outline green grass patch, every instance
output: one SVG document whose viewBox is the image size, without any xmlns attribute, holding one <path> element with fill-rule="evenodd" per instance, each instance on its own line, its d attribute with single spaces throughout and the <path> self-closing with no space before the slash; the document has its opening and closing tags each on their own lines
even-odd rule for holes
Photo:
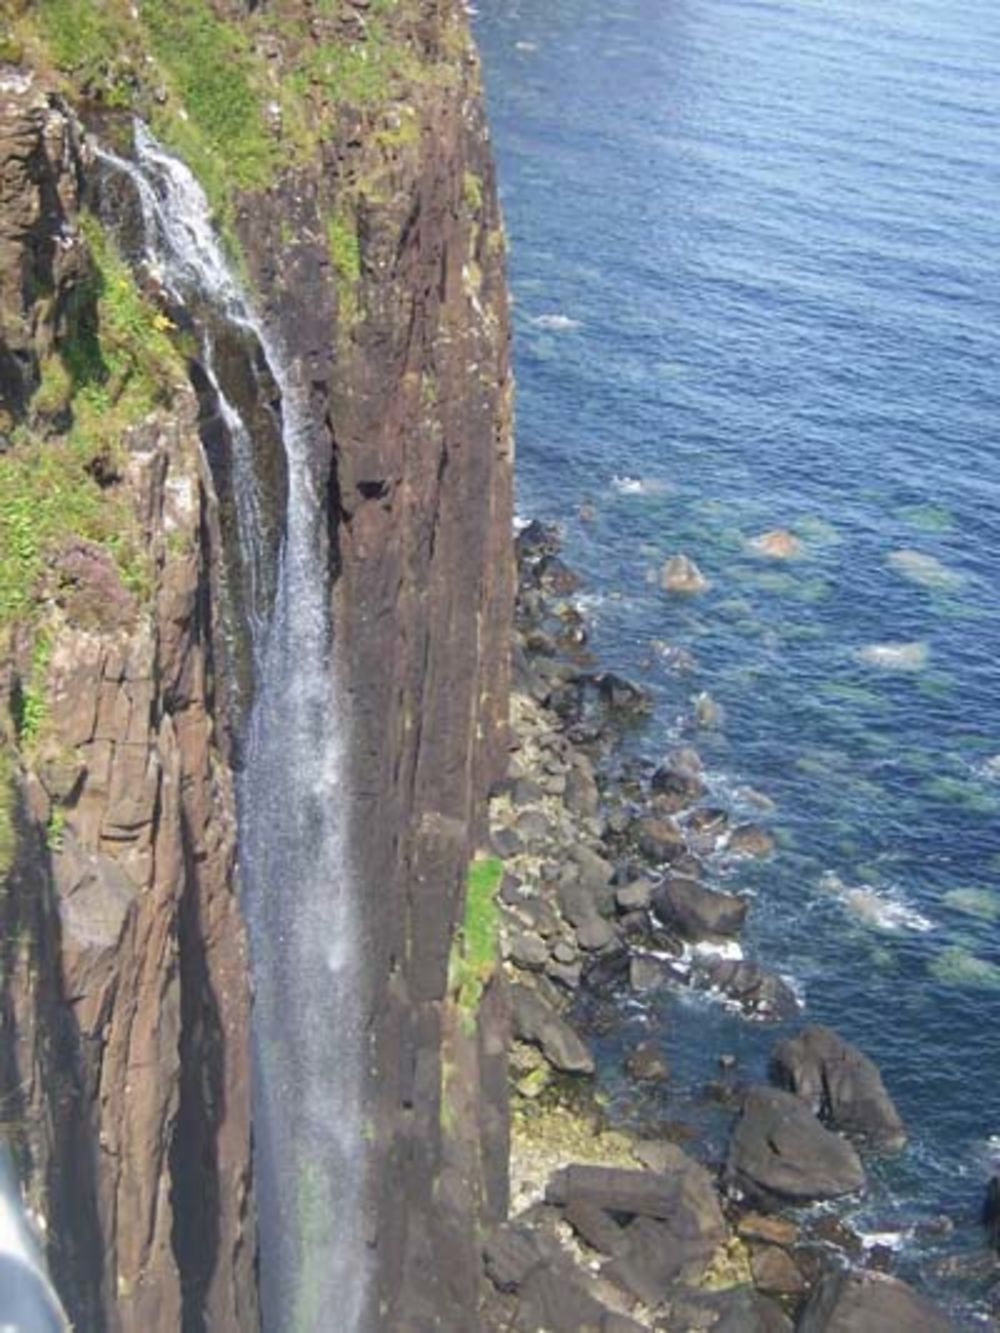
<svg viewBox="0 0 1000 1333">
<path fill-rule="evenodd" d="M 139 293 L 130 271 L 93 218 L 82 219 L 93 262 L 91 274 L 75 292 L 66 329 L 42 375 L 41 388 L 32 403 L 33 420 L 15 433 L 13 447 L 0 456 L 0 627 L 34 608 L 38 582 L 51 551 L 73 535 L 101 544 L 114 556 L 125 585 L 142 596 L 149 590 L 149 557 L 140 545 L 132 508 L 112 481 L 123 460 L 123 432 L 170 399 L 175 386 L 183 380 L 183 364 L 168 335 L 169 321 Z M 50 437 L 44 417 L 55 410 L 68 415 L 68 430 Z M 31 730 L 34 707 L 26 694 L 23 726 Z"/>
<path fill-rule="evenodd" d="M 477 214 L 481 211 L 483 203 L 483 182 L 478 175 L 470 171 L 465 171 L 463 179 L 463 195 L 466 206 L 472 214 Z"/>
<path fill-rule="evenodd" d="M 338 213 L 327 219 L 327 239 L 329 252 L 335 271 L 339 304 L 342 316 L 350 322 L 357 312 L 357 288 L 361 275 L 361 258 L 359 238 L 354 220 L 346 214 Z"/>
<path fill-rule="evenodd" d="M 496 969 L 498 954 L 499 911 L 497 896 L 503 874 L 503 862 L 498 857 L 476 858 L 470 865 L 467 880 L 464 919 L 452 947 L 449 971 L 449 987 L 456 999 L 466 1030 L 472 1030 L 484 988 Z"/>
<path fill-rule="evenodd" d="M 188 120 L 170 114 L 154 117 L 166 143 L 179 150 L 207 186 L 209 177 L 216 193 L 225 185 L 249 189 L 267 187 L 279 166 L 279 150 L 265 123 L 264 106 L 268 91 L 263 61 L 253 52 L 241 27 L 220 20 L 204 0 L 141 0 L 139 16 L 153 55 L 168 75 Z"/>
</svg>

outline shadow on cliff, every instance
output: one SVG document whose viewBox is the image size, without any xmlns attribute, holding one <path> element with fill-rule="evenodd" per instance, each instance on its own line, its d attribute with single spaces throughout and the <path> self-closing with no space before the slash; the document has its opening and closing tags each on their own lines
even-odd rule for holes
<svg viewBox="0 0 1000 1333">
<path fill-rule="evenodd" d="M 38 1182 L 46 1204 L 47 1258 L 55 1285 L 76 1328 L 101 1329 L 102 1231 L 97 1201 L 97 1166 L 83 1092 L 86 1064 L 100 1061 L 100 1052 L 87 1049 L 72 1008 L 73 997 L 64 993 L 61 968 L 61 924 L 55 893 L 51 854 L 36 823 L 30 816 L 20 787 L 15 785 L 12 804 L 17 853 L 0 897 L 0 1019 L 6 1039 L 0 1045 L 0 1117 L 22 1181 Z"/>
</svg>

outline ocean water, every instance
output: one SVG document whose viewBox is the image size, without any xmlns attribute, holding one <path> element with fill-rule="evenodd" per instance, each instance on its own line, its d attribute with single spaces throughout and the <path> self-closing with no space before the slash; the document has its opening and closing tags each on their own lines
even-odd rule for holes
<svg viewBox="0 0 1000 1333">
<path fill-rule="evenodd" d="M 1000 1137 L 1000 253 L 1000 9 L 990 0 L 882 0 L 480 0 L 477 21 L 510 241 L 518 386 L 519 503 L 522 513 L 560 521 L 568 560 L 584 574 L 594 651 L 654 692 L 656 715 L 635 744 L 652 759 L 682 738 L 699 746 L 711 773 L 714 797 L 767 825 L 780 845 L 772 861 L 714 865 L 715 877 L 756 895 L 744 950 L 800 986 L 809 1019 L 831 1023 L 875 1058 L 913 1136 L 902 1157 L 871 1165 L 872 1186 L 855 1219 L 865 1230 L 903 1233 L 897 1268 L 945 1298 L 961 1326 L 982 1327 L 986 1282 L 947 1271 L 981 1247 L 976 1211 Z M 761 1078 L 778 1030 L 740 1021 L 712 1001 L 668 996 L 631 1007 L 624 1036 L 660 1035 L 675 1070 L 663 1114 L 700 1123 L 705 1152 L 721 1151 L 726 1119 L 696 1105 L 721 1049 L 739 1054 L 742 1078 Z M 663 593 L 655 574 L 675 551 L 695 559 L 712 586 L 687 601 Z M 777 527 L 797 534 L 800 557 L 780 562 L 755 555 L 751 540 Z M 726 710 L 721 730 L 697 731 L 690 701 L 704 689 Z M 605 1084 L 617 1094 L 622 1036 L 602 1049 Z M 956 1224 L 951 1237 L 917 1238 L 911 1228 L 942 1213 Z M 775 809 L 759 813 L 743 789 L 765 793 Z M 694 655 L 686 672 L 666 645 Z"/>
</svg>

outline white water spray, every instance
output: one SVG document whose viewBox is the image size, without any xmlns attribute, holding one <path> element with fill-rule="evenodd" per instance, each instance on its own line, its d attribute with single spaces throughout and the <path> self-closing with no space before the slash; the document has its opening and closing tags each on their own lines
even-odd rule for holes
<svg viewBox="0 0 1000 1333">
<path fill-rule="evenodd" d="M 255 1160 L 260 1219 L 262 1300 L 267 1333 L 320 1333 L 335 1326 L 342 1333 L 359 1333 L 366 1323 L 367 1259 L 363 1225 L 365 1177 L 363 1110 L 365 1047 L 361 1021 L 363 973 L 360 923 L 348 838 L 350 811 L 345 779 L 348 744 L 332 635 L 325 497 L 311 457 L 315 426 L 298 369 L 250 306 L 212 229 L 207 199 L 190 172 L 137 126 L 135 164 L 103 154 L 104 160 L 133 179 L 143 211 L 148 258 L 167 287 L 182 302 L 196 298 L 257 339 L 281 394 L 281 427 L 288 477 L 287 513 L 274 608 L 267 628 L 251 619 L 256 675 L 244 770 L 239 778 L 240 862 L 253 959 L 255 1071 Z M 258 561 L 261 544 L 249 429 L 220 389 L 207 334 L 203 356 L 230 438 L 243 560 Z"/>
<path fill-rule="evenodd" d="M 5 1145 L 0 1144 L 0 1333 L 69 1333 L 69 1324 L 43 1265 L 40 1249 L 27 1221 L 12 1161 Z"/>
</svg>

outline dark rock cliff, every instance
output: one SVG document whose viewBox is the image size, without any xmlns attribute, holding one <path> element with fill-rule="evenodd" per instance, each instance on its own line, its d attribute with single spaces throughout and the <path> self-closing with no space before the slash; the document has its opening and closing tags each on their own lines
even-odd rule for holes
<svg viewBox="0 0 1000 1333">
<path fill-rule="evenodd" d="M 252 1331 L 257 1324 L 248 1044 L 250 981 L 239 905 L 232 767 L 235 664 L 226 634 L 225 460 L 206 461 L 205 414 L 184 370 L 188 349 L 135 289 L 81 205 L 93 172 L 80 120 L 120 139 L 114 108 L 169 109 L 187 89 L 152 3 L 121 14 L 150 37 L 154 78 L 115 49 L 109 29 L 97 63 L 54 39 L 45 11 L 100 11 L 80 0 L 55 0 L 20 14 L 2 45 L 0 73 L 0 443 L 2 717 L 0 1091 L 30 1204 L 45 1225 L 53 1274 L 81 1329 Z M 490 967 L 470 998 L 456 990 L 454 966 L 471 860 L 484 837 L 485 796 L 506 763 L 512 444 L 503 243 L 476 60 L 462 7 L 454 0 L 218 7 L 184 0 L 175 22 L 196 22 L 207 43 L 233 41 L 234 59 L 278 90 L 262 110 L 269 174 L 252 174 L 250 147 L 216 191 L 221 216 L 263 310 L 309 378 L 316 422 L 315 463 L 329 519 L 335 624 L 351 722 L 354 841 L 370 965 L 365 1020 L 371 1038 L 370 1129 L 374 1196 L 368 1226 L 376 1264 L 380 1328 L 470 1330 L 478 1326 L 480 1224 L 506 1210 L 505 996 Z M 45 490 L 49 473 L 64 503 L 56 519 Z M 81 355 L 100 342 L 100 373 Z"/>
</svg>

